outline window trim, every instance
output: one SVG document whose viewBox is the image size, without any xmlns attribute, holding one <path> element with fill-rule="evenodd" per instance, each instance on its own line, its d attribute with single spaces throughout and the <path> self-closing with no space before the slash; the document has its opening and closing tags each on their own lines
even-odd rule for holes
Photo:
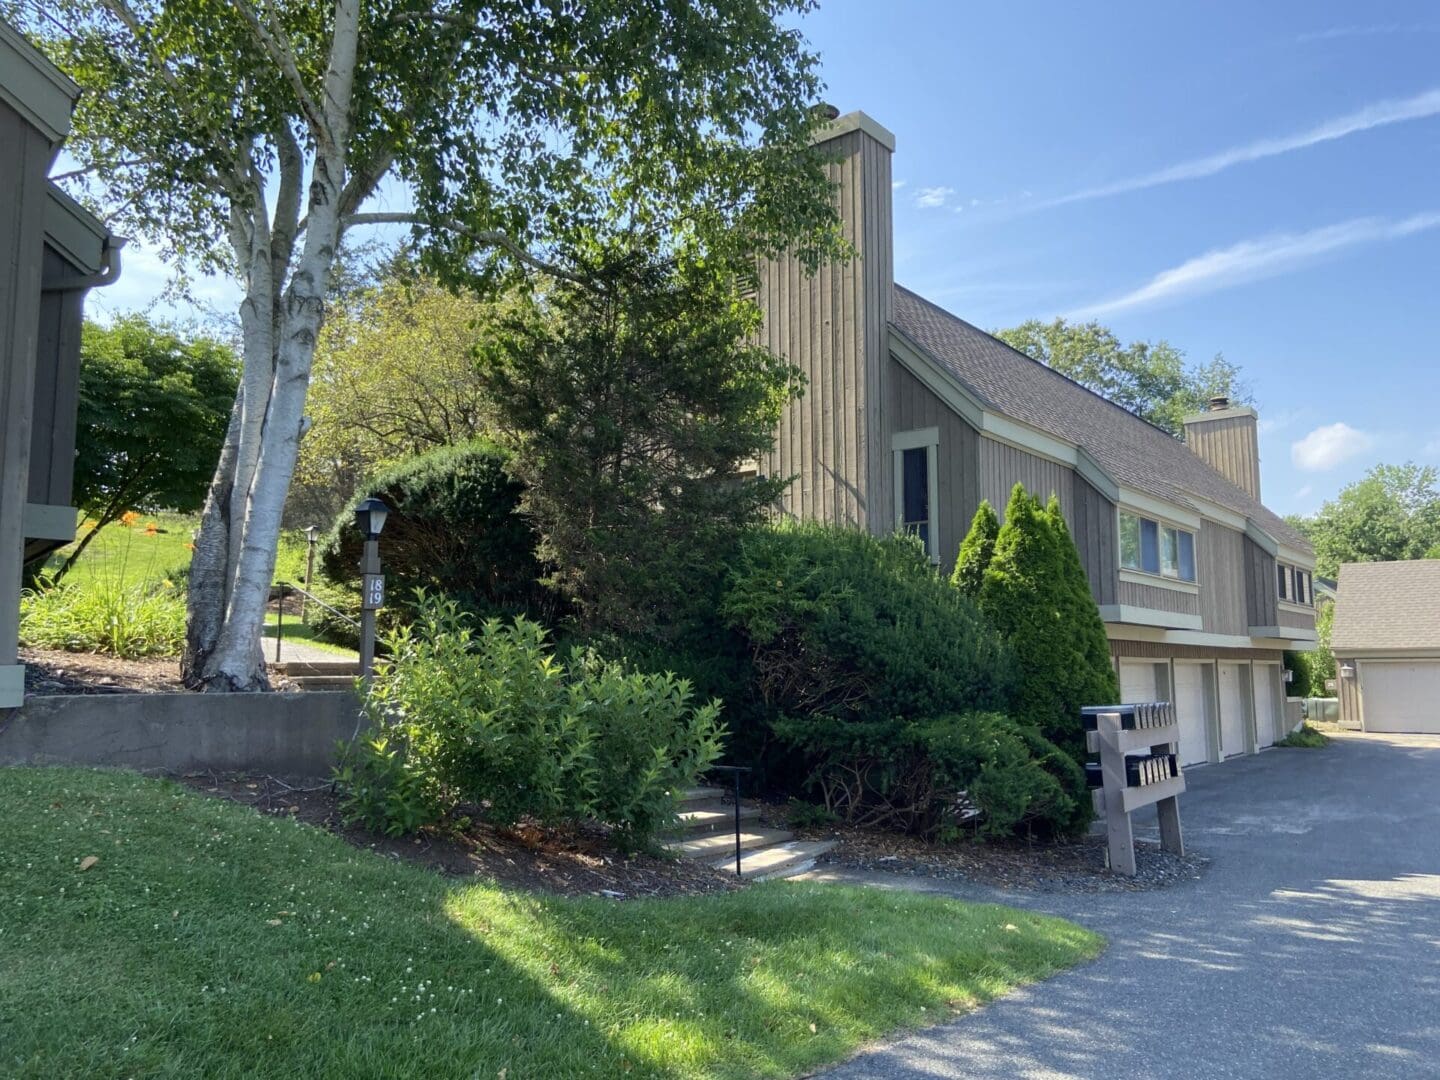
<svg viewBox="0 0 1440 1080">
<path fill-rule="evenodd" d="M 896 532 L 904 532 L 904 450 L 927 449 L 927 486 L 928 534 L 926 549 L 932 563 L 939 563 L 940 545 L 938 475 L 939 427 L 930 427 L 893 433 L 891 441 L 893 477 L 893 525 Z"/>
<path fill-rule="evenodd" d="M 1311 612 L 1315 611 L 1314 590 L 1314 570 L 1302 565 L 1277 559 L 1276 595 L 1279 603 L 1290 606 L 1298 611 Z M 1304 586 L 1305 599 L 1298 598 L 1297 577 Z M 1282 581 L 1281 574 L 1286 588 L 1282 593 L 1280 588 Z"/>
<path fill-rule="evenodd" d="M 1179 587 L 1176 591 L 1189 592 L 1192 588 L 1197 591 L 1202 583 L 1199 575 L 1200 563 L 1200 531 L 1176 521 L 1125 505 L 1116 505 L 1116 553 L 1122 580 L 1126 580 L 1125 575 L 1135 575 L 1143 579 L 1135 583 L 1150 585 L 1172 584 Z M 1150 571 L 1140 567 L 1129 567 L 1124 564 L 1124 553 L 1121 538 L 1123 517 L 1127 515 L 1141 522 L 1141 560 L 1143 564 L 1143 522 L 1150 521 L 1156 526 L 1157 571 Z M 1181 543 L 1176 539 L 1177 576 L 1162 573 L 1164 533 L 1166 529 L 1191 535 L 1195 577 L 1191 580 L 1178 576 Z"/>
</svg>

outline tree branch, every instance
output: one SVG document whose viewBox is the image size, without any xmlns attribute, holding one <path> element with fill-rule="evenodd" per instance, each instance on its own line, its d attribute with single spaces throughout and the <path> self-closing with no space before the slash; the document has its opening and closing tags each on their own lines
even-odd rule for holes
<svg viewBox="0 0 1440 1080">
<path fill-rule="evenodd" d="M 465 237 L 482 246 L 500 248 L 516 261 L 533 269 L 552 276 L 580 284 L 589 284 L 589 279 L 572 271 L 539 258 L 528 251 L 508 234 L 495 230 L 476 230 L 456 220 L 447 218 L 429 218 L 419 214 L 403 212 L 352 213 L 342 221 L 342 230 L 355 226 L 391 224 L 409 224 L 450 231 Z"/>
<path fill-rule="evenodd" d="M 54 182 L 59 182 L 89 175 L 103 169 L 116 169 L 155 164 L 151 159 L 135 158 L 123 158 L 115 162 L 95 163 L 83 167 L 52 175 L 48 179 Z"/>
<path fill-rule="evenodd" d="M 248 0 L 232 0 L 233 5 L 250 28 L 258 43 L 276 65 L 296 96 L 300 108 L 317 140 L 327 145 L 333 145 L 333 136 L 324 114 L 311 95 L 302 78 L 292 46 L 287 35 L 277 19 L 272 5 L 265 0 L 269 26 Z"/>
</svg>

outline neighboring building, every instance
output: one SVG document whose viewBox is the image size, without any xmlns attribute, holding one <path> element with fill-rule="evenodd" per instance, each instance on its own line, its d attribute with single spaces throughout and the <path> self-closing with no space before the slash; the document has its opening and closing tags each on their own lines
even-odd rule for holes
<svg viewBox="0 0 1440 1080">
<path fill-rule="evenodd" d="M 1440 734 L 1440 558 L 1394 562 L 1344 564 L 1340 570 L 1331 644 L 1336 660 L 1342 722 L 1373 732 L 1408 732 Z"/>
<path fill-rule="evenodd" d="M 70 502 L 74 454 L 82 305 L 87 289 L 112 283 L 118 275 L 120 244 L 101 223 L 46 179 L 66 134 L 79 89 L 6 23 L 0 22 L 0 175 L 0 393 L 0 710 L 20 705 L 23 695 L 23 669 L 17 657 L 18 604 L 23 561 L 74 539 L 76 513 Z"/>
<path fill-rule="evenodd" d="M 806 372 L 808 389 L 783 418 L 774 450 L 757 468 L 768 474 L 792 477 L 783 508 L 798 516 L 885 533 L 900 528 L 917 533 L 946 573 L 981 498 L 1002 511 L 1016 481 L 1042 499 L 1058 495 L 1103 615 L 1126 701 L 1174 699 L 1182 723 L 1184 763 L 1215 761 L 1271 745 L 1283 727 L 1282 651 L 1314 642 L 1313 552 L 1304 538 L 1261 503 L 1256 413 L 1217 399 L 1209 412 L 1187 419 L 1185 444 L 911 292 L 893 281 L 891 134 L 862 112 L 835 119 L 826 133 L 846 234 L 859 257 L 809 276 L 794 259 L 763 265 L 760 298 L 766 314 L 763 342 Z"/>
</svg>

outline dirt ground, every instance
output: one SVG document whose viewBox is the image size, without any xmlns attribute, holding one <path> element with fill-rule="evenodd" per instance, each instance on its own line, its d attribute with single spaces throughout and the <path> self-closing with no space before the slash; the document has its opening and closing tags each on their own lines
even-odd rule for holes
<svg viewBox="0 0 1440 1080">
<path fill-rule="evenodd" d="M 126 660 L 99 654 L 66 652 L 61 650 L 21 648 L 19 661 L 25 665 L 25 691 L 27 696 L 66 694 L 170 693 L 185 691 L 180 679 L 178 661 L 173 658 Z"/>
<path fill-rule="evenodd" d="M 740 888 L 734 876 L 693 861 L 646 855 L 626 856 L 610 846 L 602 832 L 564 832 L 528 827 L 498 829 L 473 824 L 462 831 L 431 830 L 416 838 L 386 838 L 343 823 L 331 785 L 295 786 L 269 776 L 222 776 L 214 774 L 192 774 L 175 778 L 198 792 L 246 804 L 265 814 L 288 816 L 327 829 L 358 847 L 454 877 L 491 877 L 503 885 L 568 896 L 601 896 L 616 900 L 707 894 Z"/>
</svg>

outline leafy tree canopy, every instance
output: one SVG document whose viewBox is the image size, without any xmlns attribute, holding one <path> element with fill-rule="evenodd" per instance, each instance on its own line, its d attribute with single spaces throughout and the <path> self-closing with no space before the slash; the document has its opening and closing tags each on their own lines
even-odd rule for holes
<svg viewBox="0 0 1440 1080">
<path fill-rule="evenodd" d="M 1407 463 L 1403 465 L 1376 465 L 1364 478 L 1345 487 L 1334 500 L 1327 501 L 1313 518 L 1290 519 L 1315 546 L 1317 575 L 1335 577 L 1342 563 L 1417 559 L 1440 554 L 1440 477 L 1435 467 Z"/>
<path fill-rule="evenodd" d="M 1238 404 L 1252 401 L 1247 387 L 1240 381 L 1240 368 L 1219 355 L 1207 364 L 1189 364 L 1183 351 L 1165 341 L 1124 343 L 1110 330 L 1097 322 L 1073 323 L 1059 317 L 1048 324 L 1035 319 L 994 333 L 1008 344 L 1174 435 L 1181 436 L 1183 417 L 1204 411 L 1210 398 L 1222 394 Z"/>
<path fill-rule="evenodd" d="M 77 560 L 96 532 L 128 510 L 194 512 L 200 508 L 220 453 L 238 380 L 238 360 L 229 347 L 205 337 L 186 337 L 179 330 L 132 315 L 108 327 L 86 322 L 82 338 L 73 499 L 93 523 L 59 573 L 64 574 Z"/>
</svg>

